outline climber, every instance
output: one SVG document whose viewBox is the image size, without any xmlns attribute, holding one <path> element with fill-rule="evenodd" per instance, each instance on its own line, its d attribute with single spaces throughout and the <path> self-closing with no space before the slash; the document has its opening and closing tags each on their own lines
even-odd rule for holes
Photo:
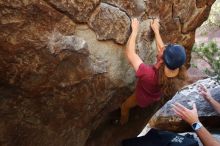
<svg viewBox="0 0 220 146">
<path fill-rule="evenodd" d="M 196 105 L 194 102 L 192 110 L 188 109 L 179 103 L 175 103 L 173 106 L 173 109 L 176 114 L 185 121 L 192 126 L 193 130 L 195 130 L 196 133 L 202 142 L 204 146 L 220 146 L 220 142 L 217 141 L 201 123 L 199 120 L 197 110 Z M 207 102 L 209 102 L 218 113 L 220 113 L 220 103 L 219 103 L 213 98 L 208 90 L 202 85 L 200 85 L 199 88 L 199 92 Z"/>
<path fill-rule="evenodd" d="M 186 55 L 184 47 L 180 45 L 174 44 L 170 44 L 165 46 L 160 35 L 159 28 L 159 20 L 154 18 L 151 22 L 151 27 L 155 35 L 157 50 L 157 63 L 153 65 L 149 65 L 144 63 L 135 51 L 137 33 L 138 33 L 139 22 L 136 18 L 132 20 L 131 26 L 132 28 L 132 32 L 127 43 L 126 50 L 126 54 L 129 61 L 133 67 L 136 73 L 136 76 L 138 79 L 135 92 L 121 105 L 121 116 L 120 121 L 121 125 L 125 124 L 128 120 L 129 116 L 129 110 L 137 105 L 143 108 L 148 106 L 153 103 L 160 100 L 162 96 L 163 97 L 172 97 L 176 91 L 185 85 L 187 77 L 186 69 L 183 65 L 186 60 Z"/>
</svg>

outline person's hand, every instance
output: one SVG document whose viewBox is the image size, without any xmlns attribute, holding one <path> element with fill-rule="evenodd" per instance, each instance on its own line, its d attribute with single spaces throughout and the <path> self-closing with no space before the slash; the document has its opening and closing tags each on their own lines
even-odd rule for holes
<svg viewBox="0 0 220 146">
<path fill-rule="evenodd" d="M 138 32 L 139 24 L 139 20 L 138 22 L 137 18 L 133 18 L 132 21 L 131 25 L 132 29 L 132 33 L 133 33 L 137 34 Z"/>
<path fill-rule="evenodd" d="M 160 28 L 159 19 L 153 19 L 151 22 L 151 28 L 152 28 L 154 32 L 159 32 L 159 26 Z"/>
<path fill-rule="evenodd" d="M 179 103 L 175 103 L 173 106 L 173 109 L 174 111 L 178 116 L 189 124 L 192 125 L 194 123 L 199 121 L 198 116 L 196 105 L 197 104 L 193 103 L 193 109 L 191 110 L 188 109 Z"/>
<path fill-rule="evenodd" d="M 206 99 L 209 103 L 212 98 L 211 94 L 207 89 L 206 87 L 201 84 L 200 84 L 198 88 L 199 94 L 203 96 L 205 99 L 205 101 Z"/>
</svg>

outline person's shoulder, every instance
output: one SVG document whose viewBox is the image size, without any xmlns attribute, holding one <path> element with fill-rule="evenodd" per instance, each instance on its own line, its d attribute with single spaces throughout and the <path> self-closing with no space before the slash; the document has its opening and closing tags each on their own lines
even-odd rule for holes
<svg viewBox="0 0 220 146">
<path fill-rule="evenodd" d="M 136 77 L 140 77 L 145 76 L 151 77 L 156 74 L 154 73 L 156 72 L 153 65 L 143 63 L 141 64 L 140 65 L 136 73 Z"/>
<path fill-rule="evenodd" d="M 147 70 L 154 70 L 154 65 L 143 63 L 141 64 L 140 65 L 140 69 L 143 69 L 144 71 Z"/>
</svg>

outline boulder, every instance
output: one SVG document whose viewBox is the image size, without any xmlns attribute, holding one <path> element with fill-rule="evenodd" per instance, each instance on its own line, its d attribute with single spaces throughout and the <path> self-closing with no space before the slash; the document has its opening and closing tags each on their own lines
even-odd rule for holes
<svg viewBox="0 0 220 146">
<path fill-rule="evenodd" d="M 187 55 L 187 61 L 186 65 L 189 66 L 191 49 L 194 43 L 195 29 L 205 20 L 209 13 L 213 1 L 206 0 L 206 4 L 200 4 L 200 9 L 196 8 L 196 3 L 192 2 L 188 5 L 185 1 L 160 1 L 140 0 L 136 1 L 114 0 L 21 0 L 0 0 L 0 114 L 1 118 L 0 125 L 0 145 L 44 146 L 59 146 L 61 145 L 72 146 L 96 145 L 115 146 L 119 145 L 122 139 L 137 135 L 151 117 L 159 108 L 163 104 L 159 103 L 155 104 L 145 109 L 136 108 L 132 111 L 128 124 L 124 126 L 114 125 L 115 121 L 119 119 L 119 109 L 122 102 L 134 91 L 135 79 L 134 71 L 128 62 L 124 54 L 124 48 L 131 31 L 130 24 L 131 17 L 138 17 L 141 27 L 138 35 L 137 44 L 137 51 L 145 63 L 155 63 L 155 46 L 154 37 L 150 25 L 151 17 L 154 16 L 160 17 L 161 29 L 161 34 L 165 43 L 179 43 L 186 47 Z M 188 11 L 182 10 L 187 7 L 191 8 Z M 193 19 L 197 20 L 192 23 Z"/>
<path fill-rule="evenodd" d="M 206 127 L 213 130 L 220 129 L 219 123 L 220 121 L 220 114 L 216 112 L 212 106 L 198 93 L 197 89 L 199 84 L 201 84 L 207 87 L 210 91 L 214 99 L 220 102 L 220 84 L 218 79 L 216 78 L 208 78 L 206 79 L 200 80 L 195 83 L 184 88 L 180 91 L 169 101 L 153 116 L 149 122 L 150 127 L 159 128 L 165 130 L 180 132 L 183 132 L 192 130 L 191 127 L 182 120 L 176 115 L 172 109 L 172 105 L 176 102 L 178 102 L 182 104 L 188 108 L 192 108 L 192 103 L 195 102 L 197 107 L 199 117 L 201 121 L 204 125 Z"/>
</svg>

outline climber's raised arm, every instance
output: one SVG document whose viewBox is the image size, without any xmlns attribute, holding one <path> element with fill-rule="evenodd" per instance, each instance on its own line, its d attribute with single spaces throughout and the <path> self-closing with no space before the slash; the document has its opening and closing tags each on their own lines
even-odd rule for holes
<svg viewBox="0 0 220 146">
<path fill-rule="evenodd" d="M 156 41 L 157 49 L 157 54 L 159 54 L 163 53 L 164 49 L 164 44 L 160 35 L 159 29 L 160 25 L 159 23 L 159 19 L 153 19 L 151 22 L 151 27 L 154 32 Z"/>
<path fill-rule="evenodd" d="M 139 21 L 135 18 L 133 19 L 132 20 L 131 26 L 132 28 L 132 32 L 127 43 L 126 48 L 126 54 L 130 63 L 131 63 L 135 70 L 136 71 L 137 71 L 141 63 L 143 63 L 143 62 L 136 52 L 135 47 L 136 49 L 136 39 L 138 31 L 139 23 Z"/>
</svg>

